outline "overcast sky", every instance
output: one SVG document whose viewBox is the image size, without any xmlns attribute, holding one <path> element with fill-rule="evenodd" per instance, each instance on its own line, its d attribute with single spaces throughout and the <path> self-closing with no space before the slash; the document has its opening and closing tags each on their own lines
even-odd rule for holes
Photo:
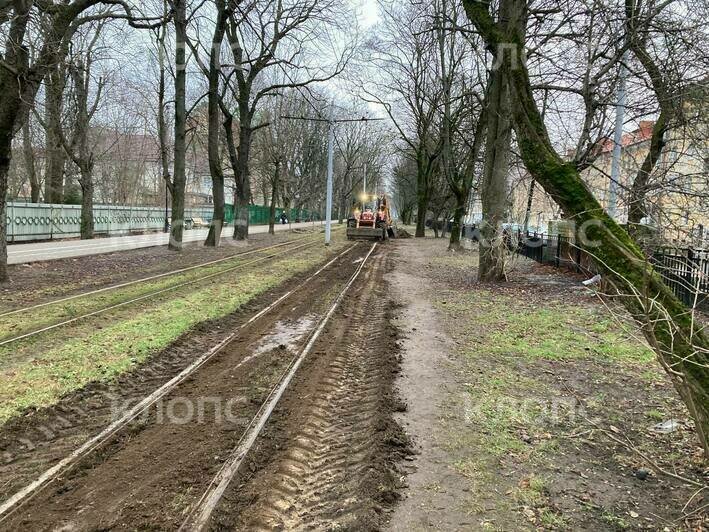
<svg viewBox="0 0 709 532">
<path fill-rule="evenodd" d="M 359 6 L 361 24 L 366 28 L 374 24 L 378 20 L 379 16 L 377 4 L 377 0 L 352 0 L 355 4 Z"/>
</svg>

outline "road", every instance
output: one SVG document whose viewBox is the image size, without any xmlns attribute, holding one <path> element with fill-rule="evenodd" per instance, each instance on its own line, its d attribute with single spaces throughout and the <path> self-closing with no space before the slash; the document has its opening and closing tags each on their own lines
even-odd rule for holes
<svg viewBox="0 0 709 532">
<path fill-rule="evenodd" d="M 74 240 L 8 245 L 8 264 L 19 264 L 58 259 L 100 254 L 135 249 L 167 245 L 170 236 L 164 233 L 151 233 L 151 234 L 102 238 L 88 241 Z M 208 233 L 207 229 L 185 231 L 184 242 L 192 242 L 204 240 Z M 276 231 L 312 227 L 314 223 L 300 223 L 302 224 L 279 225 L 275 226 Z M 267 233 L 268 225 L 250 226 L 249 234 Z M 225 227 L 223 234 L 225 238 L 231 235 L 232 227 Z"/>
</svg>

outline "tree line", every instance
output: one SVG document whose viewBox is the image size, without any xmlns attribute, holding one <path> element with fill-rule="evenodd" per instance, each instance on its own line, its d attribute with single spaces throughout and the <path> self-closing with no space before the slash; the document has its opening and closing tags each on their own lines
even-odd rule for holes
<svg viewBox="0 0 709 532">
<path fill-rule="evenodd" d="M 528 227 L 534 195 L 544 194 L 558 206 L 563 219 L 576 228 L 576 242 L 592 256 L 612 294 L 636 321 L 688 407 L 703 445 L 709 456 L 709 339 L 696 309 L 685 307 L 676 299 L 648 258 L 653 243 L 641 239 L 645 226 L 667 223 L 673 206 L 666 201 L 668 194 L 706 206 L 709 197 L 707 123 L 709 100 L 706 20 L 709 5 L 691 0 L 627 0 L 604 2 L 581 0 L 434 0 L 430 2 L 383 0 L 383 20 L 369 44 L 374 67 L 361 80 L 362 97 L 383 107 L 398 132 L 398 157 L 392 179 L 402 218 L 416 222 L 416 236 L 423 237 L 428 223 L 451 227 L 450 248 L 459 248 L 462 220 L 472 200 L 481 202 L 479 280 L 498 281 L 506 279 L 510 241 L 510 208 L 515 175 L 530 182 L 524 227 Z M 652 119 L 643 156 L 635 167 L 622 169 L 630 177 L 622 181 L 601 167 L 602 148 L 613 138 L 619 98 L 625 98 L 624 125 L 633 127 L 641 120 Z M 589 172 L 601 173 L 628 208 L 627 220 L 621 221 L 606 211 L 586 180 Z M 676 163 L 679 151 L 700 163 L 681 188 Z"/>
<path fill-rule="evenodd" d="M 509 219 L 512 174 L 529 181 L 529 204 L 541 191 L 578 230 L 577 242 L 591 255 L 614 295 L 636 321 L 688 407 L 705 450 L 709 451 L 709 339 L 695 311 L 680 304 L 651 264 L 639 232 L 650 218 L 662 219 L 663 197 L 669 189 L 689 197 L 706 197 L 706 168 L 698 174 L 705 188 L 679 185 L 668 146 L 683 131 L 695 131 L 706 110 L 707 55 L 704 47 L 709 6 L 700 0 L 431 0 L 380 0 L 381 21 L 361 40 L 350 4 L 333 0 L 241 0 L 128 2 L 124 0 L 77 0 L 61 3 L 20 0 L 0 2 L 0 21 L 5 47 L 0 66 L 0 279 L 7 279 L 5 204 L 13 151 L 30 161 L 33 123 L 45 130 L 45 200 L 57 192 L 62 168 L 75 167 L 84 198 L 87 236 L 97 156 L 92 147 L 92 124 L 106 117 L 100 103 L 110 89 L 110 70 L 126 70 L 116 59 L 138 49 L 151 59 L 120 81 L 139 86 L 158 139 L 160 176 L 172 201 L 171 249 L 181 249 L 189 148 L 202 144 L 214 198 L 214 223 L 205 244 L 217 247 L 222 233 L 226 182 L 234 188 L 236 212 L 232 238 L 248 237 L 248 205 L 258 193 L 273 207 L 322 203 L 328 115 L 365 115 L 375 106 L 390 118 L 391 129 L 358 122 L 339 127 L 337 138 L 336 203 L 341 217 L 362 189 L 362 179 L 391 187 L 400 218 L 416 223 L 416 236 L 425 236 L 426 223 L 451 225 L 450 248 L 459 248 L 463 222 L 473 198 L 482 204 L 480 278 L 484 281 L 504 280 L 507 273 L 506 223 Z M 584 179 L 588 170 L 600 171 L 600 149 L 612 136 L 621 85 L 626 84 L 626 123 L 653 117 L 647 151 L 628 181 L 614 182 L 628 207 L 627 224 L 610 215 Z M 360 99 L 333 102 L 332 82 L 344 78 Z M 686 150 L 708 160 L 706 134 L 687 135 Z M 111 68 L 97 68 L 108 48 Z M 141 35 L 127 46 L 124 35 Z M 43 111 L 35 105 L 40 94 L 45 102 Z M 39 189 L 36 171 L 32 188 Z"/>
<path fill-rule="evenodd" d="M 93 238 L 93 202 L 123 203 L 150 202 L 158 205 L 167 197 L 172 217 L 170 248 L 181 249 L 186 190 L 209 179 L 215 219 L 205 244 L 218 246 L 225 215 L 225 192 L 233 192 L 236 219 L 232 237 L 245 240 L 248 234 L 248 206 L 256 200 L 269 206 L 324 211 L 327 128 L 323 122 L 296 122 L 282 117 L 320 118 L 329 116 L 338 90 L 326 84 L 342 74 L 356 54 L 358 34 L 353 11 L 339 2 L 318 0 L 271 0 L 194 2 L 154 0 L 150 2 L 76 1 L 56 6 L 41 2 L 4 2 L 0 9 L 5 51 L 2 62 L 5 86 L 10 90 L 16 84 L 22 94 L 3 102 L 5 122 L 2 211 L 7 193 L 28 188 L 30 201 L 47 203 L 82 202 L 81 238 Z M 356 136 L 347 124 L 337 128 L 336 177 L 339 216 L 344 216 L 366 169 L 371 184 L 379 180 L 384 167 L 385 128 L 373 126 Z M 333 108 L 334 115 L 365 116 L 369 110 L 355 100 L 339 97 Z M 5 224 L 0 247 L 0 278 L 6 279 Z"/>
</svg>

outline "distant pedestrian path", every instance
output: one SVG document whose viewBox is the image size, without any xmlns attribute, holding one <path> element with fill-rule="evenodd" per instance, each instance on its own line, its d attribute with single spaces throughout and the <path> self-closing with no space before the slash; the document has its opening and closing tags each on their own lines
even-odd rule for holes
<svg viewBox="0 0 709 532">
<path fill-rule="evenodd" d="M 152 233 L 150 234 L 103 238 L 83 241 L 79 240 L 56 241 L 37 243 L 8 245 L 8 264 L 18 264 L 107 253 L 135 249 L 167 245 L 170 235 L 163 233 Z M 193 242 L 204 240 L 208 233 L 208 229 L 184 231 L 184 242 Z M 275 231 L 281 231 L 291 229 L 306 228 L 320 225 L 324 222 L 311 222 L 287 225 L 275 225 Z M 268 233 L 268 225 L 252 225 L 249 229 L 250 234 Z M 230 238 L 233 228 L 225 227 L 222 238 Z"/>
</svg>

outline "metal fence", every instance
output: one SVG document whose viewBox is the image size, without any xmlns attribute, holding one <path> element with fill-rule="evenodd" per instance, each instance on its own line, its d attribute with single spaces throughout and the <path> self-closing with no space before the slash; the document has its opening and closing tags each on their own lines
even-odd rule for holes
<svg viewBox="0 0 709 532">
<path fill-rule="evenodd" d="M 13 242 L 80 237 L 81 205 L 40 204 L 9 202 L 6 211 L 7 215 L 8 241 Z M 141 207 L 96 205 L 93 210 L 95 230 L 96 235 L 114 236 L 163 230 L 165 221 L 165 209 L 158 207 Z M 186 209 L 186 217 L 201 218 L 208 222 L 212 220 L 212 206 L 205 206 Z"/>
<path fill-rule="evenodd" d="M 588 257 L 579 247 L 575 246 L 573 239 L 560 235 L 553 235 L 533 233 L 526 233 L 516 232 L 516 241 L 511 243 L 518 253 L 542 264 L 546 264 L 561 268 L 567 268 L 578 272 L 589 271 L 590 265 Z"/>
<path fill-rule="evenodd" d="M 661 247 L 648 254 L 650 261 L 663 278 L 664 282 L 686 306 L 709 312 L 709 250 L 688 248 Z M 593 261 L 590 256 L 574 243 L 574 239 L 565 236 L 518 232 L 510 241 L 511 247 L 520 254 L 542 264 L 588 273 L 594 273 Z"/>
<path fill-rule="evenodd" d="M 665 282 L 672 290 L 675 295 L 687 306 L 700 308 L 709 311 L 709 250 L 703 249 L 663 247 L 655 250 L 651 256 L 651 260 L 654 266 L 662 275 Z"/>
<path fill-rule="evenodd" d="M 9 243 L 39 240 L 48 240 L 80 237 L 81 205 L 39 204 L 20 202 L 8 202 L 7 207 L 7 239 Z M 163 231 L 165 222 L 165 207 L 142 207 L 95 205 L 93 212 L 95 234 L 101 236 L 116 236 L 157 231 Z M 255 225 L 269 224 L 270 208 L 258 205 L 249 205 L 249 223 Z M 210 224 L 213 216 L 213 205 L 185 209 L 185 218 L 200 218 Z M 304 209 L 290 209 L 290 221 L 318 221 L 322 218 L 317 214 Z M 226 205 L 225 220 L 227 224 L 232 223 L 234 218 L 233 205 Z M 276 223 L 284 209 L 276 208 Z M 168 219 L 172 212 L 168 209 Z"/>
<path fill-rule="evenodd" d="M 258 205 L 249 205 L 249 223 L 255 225 L 265 225 L 269 223 L 270 215 L 270 207 Z M 294 222 L 298 221 L 302 222 L 317 221 L 321 220 L 321 216 L 317 213 L 312 212 L 306 209 L 290 209 L 289 221 Z M 234 206 L 227 203 L 225 210 L 225 222 L 229 224 L 234 222 Z M 276 208 L 275 213 L 275 218 L 277 224 L 284 210 L 283 208 Z"/>
</svg>

